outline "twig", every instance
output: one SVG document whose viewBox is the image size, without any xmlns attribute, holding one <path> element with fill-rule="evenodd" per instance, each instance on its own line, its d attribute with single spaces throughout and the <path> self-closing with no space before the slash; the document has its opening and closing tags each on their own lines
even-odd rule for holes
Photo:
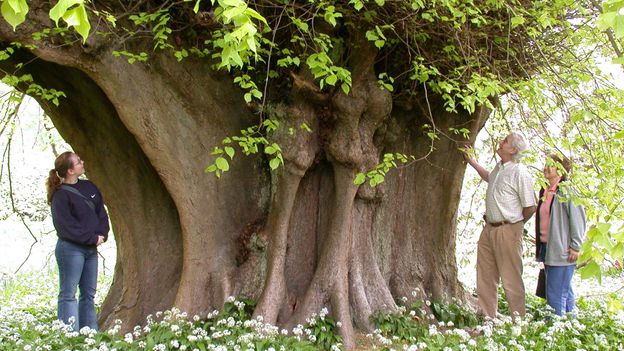
<svg viewBox="0 0 624 351">
<path fill-rule="evenodd" d="M 281 20 L 286 9 L 286 7 L 284 6 L 279 16 L 274 31 L 273 29 L 272 37 L 267 60 L 267 65 L 264 88 L 263 94 L 263 98 L 260 113 L 260 118 L 259 125 L 261 126 L 263 122 L 264 112 L 266 103 L 268 86 L 270 72 L 271 68 L 271 64 L 273 48 L 275 45 L 275 39 Z"/>
</svg>

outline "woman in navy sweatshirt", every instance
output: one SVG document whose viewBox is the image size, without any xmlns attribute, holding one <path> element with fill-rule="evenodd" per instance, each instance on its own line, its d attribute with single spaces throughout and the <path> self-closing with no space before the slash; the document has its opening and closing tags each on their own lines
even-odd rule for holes
<svg viewBox="0 0 624 351">
<path fill-rule="evenodd" d="M 55 254 L 59 269 L 59 275 L 58 318 L 67 324 L 72 325 L 73 329 L 77 331 L 86 326 L 98 330 L 94 301 L 97 283 L 97 269 L 98 263 L 97 246 L 107 240 L 109 229 L 108 217 L 104 207 L 101 194 L 95 185 L 88 180 L 78 179 L 84 172 L 84 163 L 79 156 L 72 152 L 64 152 L 55 159 L 55 169 L 50 170 L 46 184 L 47 188 L 47 198 L 51 208 L 53 222 L 58 238 Z M 80 298 L 76 300 L 76 289 L 80 288 Z"/>
</svg>

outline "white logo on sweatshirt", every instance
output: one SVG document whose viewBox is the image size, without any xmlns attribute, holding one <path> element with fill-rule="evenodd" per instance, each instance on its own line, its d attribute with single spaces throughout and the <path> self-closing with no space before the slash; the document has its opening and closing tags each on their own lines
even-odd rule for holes
<svg viewBox="0 0 624 351">
<path fill-rule="evenodd" d="M 94 194 L 90 196 L 92 197 L 90 198 L 95 198 L 96 194 Z"/>
</svg>

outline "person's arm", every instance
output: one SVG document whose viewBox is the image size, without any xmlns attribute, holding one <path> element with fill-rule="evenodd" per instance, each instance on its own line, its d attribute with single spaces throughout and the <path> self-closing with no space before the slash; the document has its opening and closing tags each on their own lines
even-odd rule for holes
<svg viewBox="0 0 624 351">
<path fill-rule="evenodd" d="M 584 235 L 586 230 L 586 215 L 583 207 L 579 205 L 575 205 L 570 199 L 566 205 L 568 211 L 570 238 L 570 245 L 568 249 L 568 262 L 572 263 L 578 259 L 578 255 L 583 242 Z"/>
<path fill-rule="evenodd" d="M 536 211 L 537 207 L 537 201 L 533 187 L 534 183 L 532 178 L 526 169 L 523 165 L 518 165 L 519 172 L 517 178 L 517 189 L 521 204 L 522 209 L 523 220 L 525 224 L 533 215 Z"/>
<path fill-rule="evenodd" d="M 490 172 L 480 165 L 472 155 L 471 157 L 471 152 L 472 148 L 471 147 L 467 147 L 461 150 L 464 157 L 467 162 L 476 170 L 479 175 L 484 181 L 488 182 Z"/>
<path fill-rule="evenodd" d="M 536 212 L 537 206 L 531 206 L 527 207 L 523 207 L 522 214 L 524 223 L 526 223 L 533 215 Z"/>
<path fill-rule="evenodd" d="M 108 233 L 110 229 L 109 224 L 109 220 L 108 216 L 104 207 L 104 203 L 102 195 L 96 186 L 97 194 L 99 200 L 96 204 L 95 211 L 98 217 L 99 221 L 97 230 L 98 236 L 102 236 L 102 241 L 98 240 L 97 246 L 98 245 L 108 240 Z"/>
</svg>

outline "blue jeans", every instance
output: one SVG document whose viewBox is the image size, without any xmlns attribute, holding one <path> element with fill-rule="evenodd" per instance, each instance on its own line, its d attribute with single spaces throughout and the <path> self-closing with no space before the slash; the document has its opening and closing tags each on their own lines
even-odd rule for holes
<svg viewBox="0 0 624 351">
<path fill-rule="evenodd" d="M 548 305 L 552 307 L 557 315 L 561 316 L 565 313 L 572 312 L 575 306 L 575 296 L 572 289 L 571 282 L 575 269 L 575 265 L 559 266 L 553 266 L 545 265 L 546 279 L 546 297 Z"/>
<path fill-rule="evenodd" d="M 59 283 L 60 291 L 58 297 L 58 318 L 68 325 L 71 317 L 75 321 L 71 324 L 76 331 L 85 326 L 98 330 L 94 300 L 97 284 L 97 277 L 98 263 L 97 248 L 80 245 L 59 239 L 56 246 L 55 254 L 59 270 Z M 79 286 L 80 290 L 80 296 L 78 302 L 76 299 L 76 291 Z"/>
</svg>

